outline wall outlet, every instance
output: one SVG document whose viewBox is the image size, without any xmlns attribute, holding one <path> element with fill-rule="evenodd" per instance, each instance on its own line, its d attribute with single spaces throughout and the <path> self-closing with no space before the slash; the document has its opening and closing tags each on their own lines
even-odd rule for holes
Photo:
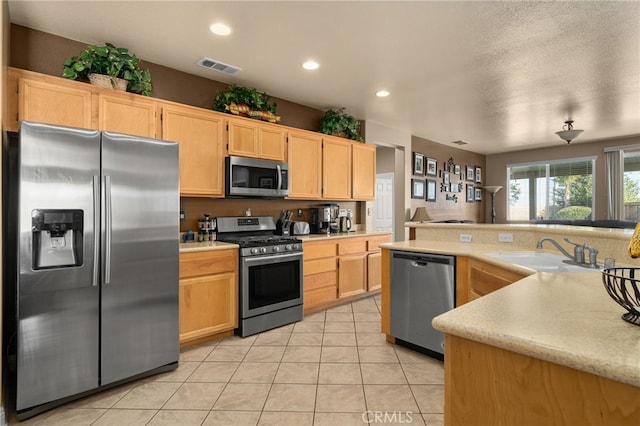
<svg viewBox="0 0 640 426">
<path fill-rule="evenodd" d="M 180 215 L 179 216 L 180 220 L 184 220 L 185 218 L 185 210 L 181 209 L 180 211 Z"/>
<path fill-rule="evenodd" d="M 472 234 L 460 234 L 460 241 L 463 242 L 468 242 L 468 243 L 472 242 Z"/>
<path fill-rule="evenodd" d="M 297 209 L 297 215 L 298 217 L 302 217 L 303 215 L 303 210 L 301 209 Z"/>
<path fill-rule="evenodd" d="M 498 237 L 498 241 L 501 242 L 505 242 L 512 243 L 513 241 L 513 234 L 511 233 L 499 233 Z"/>
</svg>

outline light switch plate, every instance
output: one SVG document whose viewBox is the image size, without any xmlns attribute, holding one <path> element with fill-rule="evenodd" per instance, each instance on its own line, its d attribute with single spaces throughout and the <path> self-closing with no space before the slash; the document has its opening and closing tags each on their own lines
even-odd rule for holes
<svg viewBox="0 0 640 426">
<path fill-rule="evenodd" d="M 468 242 L 468 243 L 472 242 L 472 234 L 460 234 L 460 241 L 463 242 Z"/>
<path fill-rule="evenodd" d="M 185 218 L 185 210 L 182 210 L 181 208 L 180 213 L 180 217 L 179 215 L 180 220 L 184 220 Z"/>
<path fill-rule="evenodd" d="M 513 234 L 511 233 L 499 233 L 498 237 L 498 241 L 501 242 L 505 242 L 512 243 L 513 241 Z"/>
</svg>

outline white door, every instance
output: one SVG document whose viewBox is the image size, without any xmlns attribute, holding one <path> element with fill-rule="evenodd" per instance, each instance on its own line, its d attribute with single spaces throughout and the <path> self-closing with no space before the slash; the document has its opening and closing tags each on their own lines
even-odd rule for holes
<svg viewBox="0 0 640 426">
<path fill-rule="evenodd" d="M 374 207 L 374 213 L 373 228 L 377 231 L 393 231 L 393 197 L 394 175 L 391 171 L 386 173 L 381 173 L 376 175 L 376 197 Z"/>
</svg>

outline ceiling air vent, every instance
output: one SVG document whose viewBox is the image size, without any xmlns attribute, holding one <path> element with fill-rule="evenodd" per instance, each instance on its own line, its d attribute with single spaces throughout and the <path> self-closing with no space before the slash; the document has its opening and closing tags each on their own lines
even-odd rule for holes
<svg viewBox="0 0 640 426">
<path fill-rule="evenodd" d="M 454 141 L 453 144 L 460 145 L 464 145 L 469 144 L 469 142 L 462 140 L 456 140 L 458 141 Z"/>
<path fill-rule="evenodd" d="M 196 63 L 203 67 L 210 69 L 230 75 L 234 75 L 239 72 L 241 68 L 226 64 L 216 60 L 210 58 L 204 57 Z"/>
</svg>

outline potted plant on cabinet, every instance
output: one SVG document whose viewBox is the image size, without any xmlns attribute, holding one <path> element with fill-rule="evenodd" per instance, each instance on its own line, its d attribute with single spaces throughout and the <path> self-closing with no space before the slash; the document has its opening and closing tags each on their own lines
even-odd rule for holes
<svg viewBox="0 0 640 426">
<path fill-rule="evenodd" d="M 360 122 L 352 116 L 344 113 L 344 107 L 337 110 L 328 109 L 322 116 L 321 121 L 320 132 L 327 134 L 343 137 L 360 142 L 364 142 L 364 139 L 360 135 Z"/>
<path fill-rule="evenodd" d="M 105 46 L 90 45 L 76 56 L 66 59 L 64 63 L 63 77 L 70 79 L 88 79 L 93 84 L 141 94 L 145 96 L 150 96 L 152 91 L 152 85 L 150 71 L 141 69 L 139 60 L 136 56 L 129 53 L 127 48 L 119 48 L 107 42 Z"/>
<path fill-rule="evenodd" d="M 232 84 L 224 90 L 217 93 L 212 109 L 216 111 L 230 113 L 236 115 L 244 116 L 271 122 L 276 123 L 280 122 L 281 117 L 277 115 L 277 104 L 271 101 L 271 97 L 265 93 L 257 91 L 256 89 L 239 86 Z"/>
</svg>

